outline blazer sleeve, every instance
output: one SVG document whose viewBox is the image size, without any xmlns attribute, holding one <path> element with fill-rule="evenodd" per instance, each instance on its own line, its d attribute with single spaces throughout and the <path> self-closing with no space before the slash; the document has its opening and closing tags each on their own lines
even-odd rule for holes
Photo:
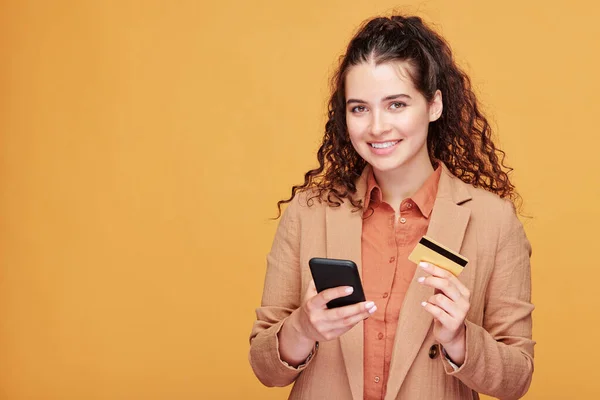
<svg viewBox="0 0 600 400">
<path fill-rule="evenodd" d="M 254 324 L 250 337 L 249 362 L 257 378 L 266 386 L 285 386 L 295 381 L 302 370 L 306 368 L 317 351 L 317 346 L 313 351 L 305 363 L 296 368 L 289 365 L 282 360 L 279 352 L 278 333 L 287 317 L 296 309 L 300 307 L 302 296 L 302 287 L 301 270 L 299 258 L 300 248 L 298 205 L 299 200 L 295 199 L 284 212 L 276 232 L 272 247 L 267 257 L 267 268 L 261 305 L 256 311 L 257 319 Z"/>
<path fill-rule="evenodd" d="M 500 237 L 493 270 L 486 290 L 483 327 L 466 320 L 466 358 L 462 366 L 455 371 L 448 362 L 444 362 L 446 373 L 455 376 L 472 389 L 480 393 L 503 399 L 518 399 L 526 393 L 530 385 L 534 367 L 533 360 L 535 343 L 532 339 L 532 312 L 534 307 L 531 303 L 531 281 L 530 264 L 531 248 L 521 223 L 515 213 L 511 203 L 504 201 Z"/>
</svg>

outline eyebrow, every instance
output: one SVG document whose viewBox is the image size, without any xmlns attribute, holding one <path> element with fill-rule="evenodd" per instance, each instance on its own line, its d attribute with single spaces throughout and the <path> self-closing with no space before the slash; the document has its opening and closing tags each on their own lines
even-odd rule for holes
<svg viewBox="0 0 600 400">
<path fill-rule="evenodd" d="M 411 96 L 410 96 L 406 94 L 397 94 L 393 95 L 387 96 L 382 99 L 382 101 L 394 100 L 400 98 L 404 98 L 411 99 Z M 348 99 L 345 104 L 358 103 L 366 103 L 366 101 L 358 99 Z"/>
</svg>

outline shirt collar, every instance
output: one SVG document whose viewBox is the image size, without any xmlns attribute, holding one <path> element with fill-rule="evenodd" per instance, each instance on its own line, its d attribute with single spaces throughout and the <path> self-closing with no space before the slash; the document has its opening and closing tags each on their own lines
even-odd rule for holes
<svg viewBox="0 0 600 400">
<path fill-rule="evenodd" d="M 417 206 L 423 215 L 427 218 L 431 215 L 437 194 L 440 178 L 442 171 L 442 162 L 436 161 L 437 165 L 434 171 L 427 179 L 424 183 L 411 198 L 411 199 Z M 369 168 L 367 179 L 367 187 L 363 209 L 367 210 L 370 208 L 377 208 L 382 201 L 382 192 L 376 181 L 372 168 Z"/>
<path fill-rule="evenodd" d="M 382 200 L 382 194 L 381 190 L 376 181 L 372 168 L 369 168 L 367 179 L 367 187 L 363 209 L 366 211 L 370 208 L 377 208 Z"/>
</svg>

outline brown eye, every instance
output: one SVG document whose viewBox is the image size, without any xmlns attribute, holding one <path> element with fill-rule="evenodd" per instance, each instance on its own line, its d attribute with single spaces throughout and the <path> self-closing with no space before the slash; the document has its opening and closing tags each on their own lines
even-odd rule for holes
<svg viewBox="0 0 600 400">
<path fill-rule="evenodd" d="M 406 106 L 406 104 L 402 102 L 393 102 L 395 103 L 391 103 L 390 107 L 394 109 L 398 109 L 402 108 Z"/>
<path fill-rule="evenodd" d="M 357 106 L 351 109 L 353 110 L 350 110 L 354 113 L 360 113 L 365 111 L 365 107 L 363 106 Z"/>
</svg>

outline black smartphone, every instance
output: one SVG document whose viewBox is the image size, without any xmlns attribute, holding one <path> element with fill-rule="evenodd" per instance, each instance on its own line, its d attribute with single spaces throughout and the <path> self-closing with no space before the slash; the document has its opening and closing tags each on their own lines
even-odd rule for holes
<svg viewBox="0 0 600 400">
<path fill-rule="evenodd" d="M 327 303 L 327 308 L 333 308 L 345 306 L 365 301 L 365 297 L 357 266 L 353 261 L 347 260 L 324 258 L 313 258 L 309 260 L 309 265 L 316 288 L 318 292 L 331 288 L 342 286 L 351 286 L 355 289 L 350 295 L 332 300 Z"/>
</svg>

